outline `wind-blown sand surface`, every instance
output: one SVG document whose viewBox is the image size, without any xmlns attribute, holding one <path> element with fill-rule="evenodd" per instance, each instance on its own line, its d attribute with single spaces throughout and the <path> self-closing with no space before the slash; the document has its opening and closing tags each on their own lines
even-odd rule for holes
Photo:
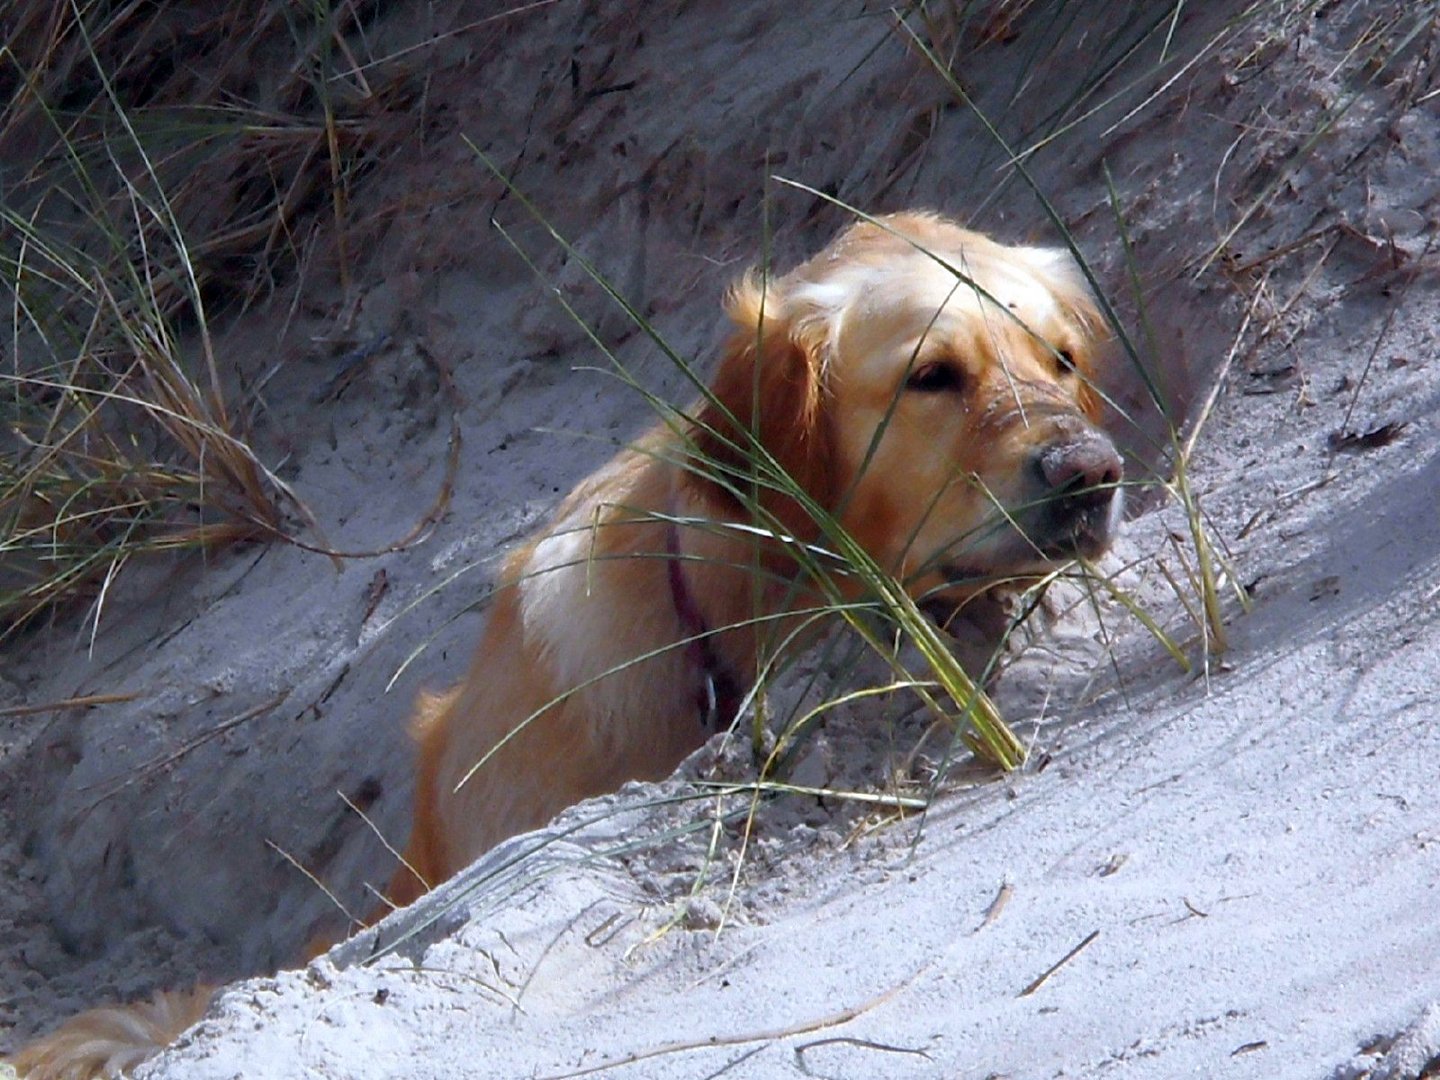
<svg viewBox="0 0 1440 1080">
<path fill-rule="evenodd" d="M 953 29 L 961 84 L 1017 151 L 1048 140 L 1024 161 L 1143 347 L 1173 413 L 1204 418 L 1189 477 L 1251 609 L 1227 592 L 1227 652 L 1200 640 L 1184 509 L 1161 491 L 1136 494 L 1137 515 L 1104 566 L 1187 648 L 1189 674 L 1120 606 L 1070 591 L 1001 678 L 997 699 L 1034 750 L 1027 770 L 1004 778 L 958 768 L 925 815 L 896 820 L 853 798 L 787 796 L 717 825 L 717 797 L 683 799 L 695 777 L 745 777 L 749 753 L 736 743 L 706 747 L 671 781 L 577 807 L 545 834 L 515 839 L 422 902 L 303 969 L 241 982 L 144 1077 L 788 1076 L 1418 1078 L 1440 1058 L 1440 251 L 1440 33 L 1433 8 L 1340 4 L 1055 7 Z M 336 911 L 297 862 L 359 914 L 392 867 L 384 846 L 336 793 L 343 792 L 394 842 L 408 826 L 411 761 L 403 724 L 416 690 L 458 677 L 475 636 L 495 554 L 543 517 L 558 495 L 646 425 L 650 411 L 546 292 L 559 288 L 648 389 L 683 401 L 684 380 L 476 160 L 468 136 L 683 354 L 708 360 L 725 285 L 763 255 L 762 205 L 784 267 L 825 242 L 847 215 L 801 189 L 764 181 L 767 169 L 869 211 L 933 205 L 1009 240 L 1064 241 L 998 144 L 881 9 L 855 4 L 651 4 L 643 14 L 568 1 L 531 9 L 428 46 L 414 154 L 390 162 L 361 191 L 384 221 L 347 297 L 317 268 L 298 290 L 224 331 L 223 352 L 260 396 L 256 438 L 342 548 L 379 549 L 405 536 L 442 484 L 453 419 L 464 437 L 452 504 L 426 543 L 341 565 L 283 544 L 131 566 L 111 590 L 96 633 L 78 617 L 32 631 L 5 659 L 0 708 L 100 692 L 138 695 L 116 706 L 4 720 L 0 1013 L 16 1041 L 89 1004 L 203 977 L 249 977 L 287 964 Z M 890 792 L 898 771 L 938 762 L 942 739 L 908 762 L 924 720 L 890 701 L 841 709 L 814 739 L 796 782 L 847 791 Z M 1115 432 L 1150 463 L 1163 429 L 1118 348 L 1115 393 L 1145 433 L 1115 418 Z M 434 30 L 407 7 L 385 18 L 377 49 L 423 39 Z M 358 348 L 371 358 L 339 394 L 316 393 Z M 492 215 L 541 267 L 541 283 L 489 222 Z"/>
</svg>

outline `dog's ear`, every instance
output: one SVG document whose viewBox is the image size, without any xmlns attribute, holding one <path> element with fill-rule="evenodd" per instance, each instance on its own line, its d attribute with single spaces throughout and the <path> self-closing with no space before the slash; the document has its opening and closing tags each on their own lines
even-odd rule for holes
<svg viewBox="0 0 1440 1080">
<path fill-rule="evenodd" d="M 812 499 L 827 509 L 833 507 L 835 476 L 831 430 L 825 407 L 823 330 L 819 325 L 800 324 L 772 283 L 768 289 L 749 277 L 734 288 L 726 306 L 735 328 L 723 350 L 710 393 L 693 416 L 690 433 L 694 449 L 695 480 L 709 495 L 733 507 L 742 502 L 730 488 L 747 491 L 752 477 L 759 475 L 758 499 L 791 536 L 814 536 L 814 522 L 795 499 L 773 489 L 773 481 L 752 463 L 757 442 Z"/>
</svg>

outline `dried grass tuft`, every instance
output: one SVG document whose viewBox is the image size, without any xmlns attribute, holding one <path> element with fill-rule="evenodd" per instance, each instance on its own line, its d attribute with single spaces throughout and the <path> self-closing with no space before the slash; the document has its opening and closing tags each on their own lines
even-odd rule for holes
<svg viewBox="0 0 1440 1080">
<path fill-rule="evenodd" d="M 137 552 L 279 537 L 314 525 L 303 506 L 251 450 L 232 375 L 212 345 L 210 313 L 244 309 L 302 270 L 322 239 L 339 259 L 345 282 L 350 193 L 356 181 L 413 133 L 412 105 L 423 84 L 423 52 L 373 57 L 365 36 L 379 5 L 317 5 L 63 4 L 17 0 L 0 19 L 0 192 L 0 295 L 9 314 L 0 389 L 0 640 L 51 606 L 88 596 L 101 598 L 118 569 Z"/>
</svg>

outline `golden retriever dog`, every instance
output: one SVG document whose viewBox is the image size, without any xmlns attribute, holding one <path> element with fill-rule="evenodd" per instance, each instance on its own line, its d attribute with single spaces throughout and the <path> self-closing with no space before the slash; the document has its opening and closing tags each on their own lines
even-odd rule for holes
<svg viewBox="0 0 1440 1080">
<path fill-rule="evenodd" d="M 1064 251 L 1003 245 L 933 214 L 906 212 L 853 225 L 818 255 L 778 280 L 742 280 L 727 305 L 735 326 L 709 391 L 690 415 L 662 424 L 578 485 L 547 526 L 508 558 L 486 630 L 465 678 L 447 694 L 422 697 L 414 727 L 419 761 L 413 829 L 389 896 L 406 904 L 512 834 L 542 826 L 563 808 L 632 780 L 663 778 L 716 731 L 731 725 L 764 647 L 756 617 L 774 620 L 817 601 L 796 557 L 797 545 L 824 544 L 815 509 L 823 510 L 917 598 L 940 598 L 952 608 L 990 589 L 1105 550 L 1120 518 L 1121 458 L 1097 423 L 1094 348 L 1099 321 L 1077 266 Z M 204 1011 L 211 991 L 202 989 L 134 1006 L 86 1012 L 13 1059 L 21 1074 L 42 1078 L 104 1075 L 151 1053 Z M 772 482 L 776 465 L 793 479 L 794 487 Z"/>
</svg>

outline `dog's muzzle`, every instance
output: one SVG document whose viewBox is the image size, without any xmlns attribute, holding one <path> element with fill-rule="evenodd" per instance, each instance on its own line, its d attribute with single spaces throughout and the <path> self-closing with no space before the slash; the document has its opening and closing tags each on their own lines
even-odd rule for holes
<svg viewBox="0 0 1440 1080">
<path fill-rule="evenodd" d="M 1112 442 L 1102 432 L 1084 423 L 1062 424 L 1056 438 L 1034 452 L 1030 462 L 1033 482 L 1040 494 L 1030 520 L 1030 540 L 1047 560 L 1098 556 L 1108 547 L 1119 523 L 1122 504 L 1120 484 L 1124 465 Z"/>
</svg>

